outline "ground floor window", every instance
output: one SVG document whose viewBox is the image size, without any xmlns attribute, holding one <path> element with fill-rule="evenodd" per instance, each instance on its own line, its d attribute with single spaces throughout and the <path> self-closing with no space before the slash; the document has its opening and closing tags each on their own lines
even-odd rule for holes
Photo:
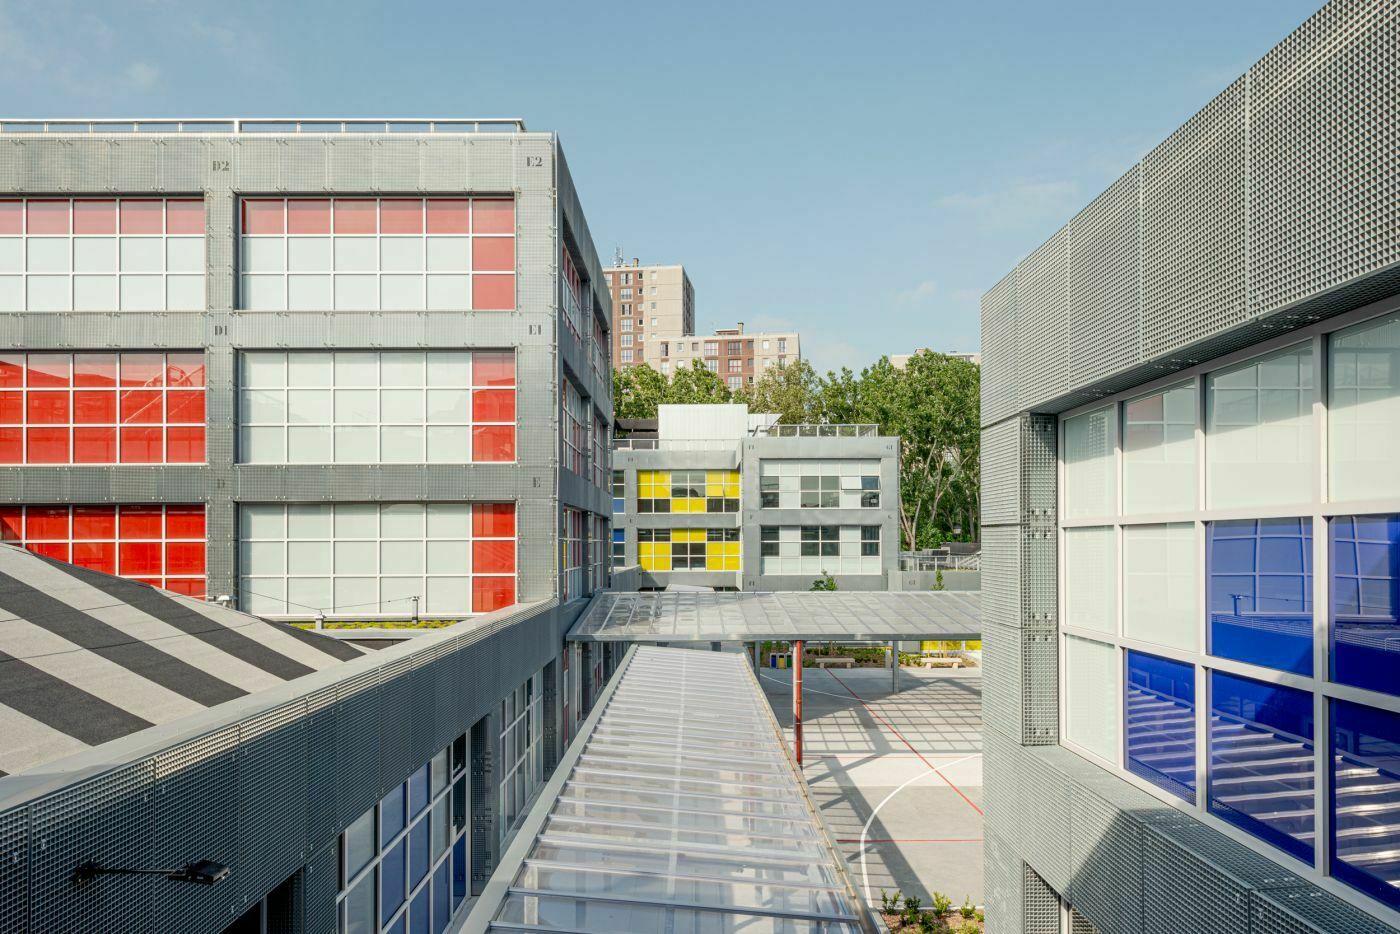
<svg viewBox="0 0 1400 934">
<path fill-rule="evenodd" d="M 541 744 L 543 709 L 541 703 L 543 673 L 534 675 L 503 699 L 500 706 L 499 763 L 500 767 L 498 827 L 502 843 L 524 815 L 525 806 L 544 779 L 543 748 Z"/>
<path fill-rule="evenodd" d="M 880 556 L 881 540 L 879 526 L 762 526 L 760 530 L 761 574 L 878 574 L 882 570 Z"/>
</svg>

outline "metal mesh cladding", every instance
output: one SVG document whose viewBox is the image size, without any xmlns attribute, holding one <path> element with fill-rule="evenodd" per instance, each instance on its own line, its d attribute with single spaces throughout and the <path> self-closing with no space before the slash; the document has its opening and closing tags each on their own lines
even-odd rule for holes
<svg viewBox="0 0 1400 934">
<path fill-rule="evenodd" d="M 1371 0 L 1331 1 L 1250 69 L 1250 310 L 1261 314 L 1400 260 L 1400 77 L 1400 6 Z"/>
<path fill-rule="evenodd" d="M 1368 915 L 1330 894 L 1310 886 L 1305 888 L 1256 891 L 1251 894 L 1251 934 L 1394 934 L 1395 928 Z"/>
<path fill-rule="evenodd" d="M 1016 349 L 1020 408 L 1029 408 L 1037 401 L 1063 393 L 1068 389 L 1067 377 L 1068 239 L 1067 228 L 1062 228 L 1019 265 L 1016 280 Z"/>
<path fill-rule="evenodd" d="M 1246 150 L 1246 79 L 1241 77 L 1143 159 L 1143 338 L 1146 357 L 1167 353 L 1242 322 L 1247 316 L 1245 300 Z"/>
<path fill-rule="evenodd" d="M 1023 865 L 1023 934 L 1061 934 L 1061 907 L 1059 898 L 1053 888 L 1028 865 Z"/>
<path fill-rule="evenodd" d="M 29 910 L 28 884 L 29 866 L 29 813 L 27 808 L 17 808 L 0 814 L 0 932 L 11 934 L 27 929 Z"/>
<path fill-rule="evenodd" d="M 981 420 L 985 426 L 1017 412 L 1019 405 L 1017 363 L 1017 340 L 1016 271 L 1013 270 L 984 295 L 981 302 L 982 383 L 981 404 Z"/>
<path fill-rule="evenodd" d="M 1019 419 L 1007 419 L 982 430 L 981 458 L 982 510 L 981 521 L 984 526 L 1000 523 L 1014 523 L 1021 519 L 1020 475 Z"/>
<path fill-rule="evenodd" d="M 1088 916 L 1100 922 L 1106 930 L 1138 930 L 1142 923 L 1143 882 L 1142 877 L 1142 824 L 1080 785 L 1071 788 L 1071 877 L 1068 899 Z"/>
<path fill-rule="evenodd" d="M 1070 911 L 1070 934 L 1098 934 L 1098 930 L 1090 920 L 1072 908 Z"/>
<path fill-rule="evenodd" d="M 1141 336 L 1140 165 L 1136 165 L 1069 222 L 1068 265 L 1068 361 L 1070 386 L 1078 386 L 1136 363 L 1141 358 Z"/>
<path fill-rule="evenodd" d="M 1022 864 L 1013 849 L 990 832 L 984 832 L 984 874 L 985 908 L 988 930 L 1008 932 L 1020 932 L 1024 930 L 1022 895 Z"/>
</svg>

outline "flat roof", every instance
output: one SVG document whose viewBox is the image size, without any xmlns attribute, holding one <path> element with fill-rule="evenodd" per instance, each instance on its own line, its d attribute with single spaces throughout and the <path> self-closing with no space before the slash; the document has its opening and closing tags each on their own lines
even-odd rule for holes
<svg viewBox="0 0 1400 934">
<path fill-rule="evenodd" d="M 573 641 L 686 642 L 788 640 L 839 641 L 894 641 L 919 639 L 972 640 L 981 639 L 980 593 L 975 591 L 783 592 L 731 592 L 693 593 L 668 591 L 641 593 L 604 592 L 595 596 L 567 637 Z"/>
<path fill-rule="evenodd" d="M 630 651 L 507 850 L 462 930 L 473 933 L 531 930 L 600 934 L 671 931 L 784 931 L 873 932 L 868 915 L 787 751 L 786 743 L 744 655 L 638 645 Z"/>
</svg>

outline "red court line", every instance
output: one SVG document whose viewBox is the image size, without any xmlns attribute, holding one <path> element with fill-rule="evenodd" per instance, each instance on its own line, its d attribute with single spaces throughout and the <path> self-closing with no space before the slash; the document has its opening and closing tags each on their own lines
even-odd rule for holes
<svg viewBox="0 0 1400 934">
<path fill-rule="evenodd" d="M 857 694 L 838 677 L 833 670 L 828 667 L 822 669 L 832 676 L 843 688 L 863 706 L 872 717 L 880 722 L 914 753 L 929 769 L 933 771 L 971 807 L 980 815 L 984 815 L 982 809 L 977 805 L 943 773 L 926 759 L 920 752 L 911 745 L 906 738 L 886 720 L 880 716 Z"/>
</svg>

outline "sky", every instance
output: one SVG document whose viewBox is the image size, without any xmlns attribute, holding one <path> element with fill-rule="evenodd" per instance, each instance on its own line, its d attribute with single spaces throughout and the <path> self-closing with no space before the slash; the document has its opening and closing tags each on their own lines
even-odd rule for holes
<svg viewBox="0 0 1400 934">
<path fill-rule="evenodd" d="M 979 297 L 1045 238 L 1317 9 L 1321 0 L 1045 0 L 882 2 L 563 3 L 550 0 L 436 3 L 156 0 L 89 2 L 0 0 L 0 92 L 8 117 L 308 116 L 522 117 L 528 129 L 558 132 L 603 262 L 618 250 L 645 263 L 683 263 L 696 287 L 697 328 L 796 329 L 814 367 L 860 369 L 888 353 L 977 350 Z"/>
</svg>

